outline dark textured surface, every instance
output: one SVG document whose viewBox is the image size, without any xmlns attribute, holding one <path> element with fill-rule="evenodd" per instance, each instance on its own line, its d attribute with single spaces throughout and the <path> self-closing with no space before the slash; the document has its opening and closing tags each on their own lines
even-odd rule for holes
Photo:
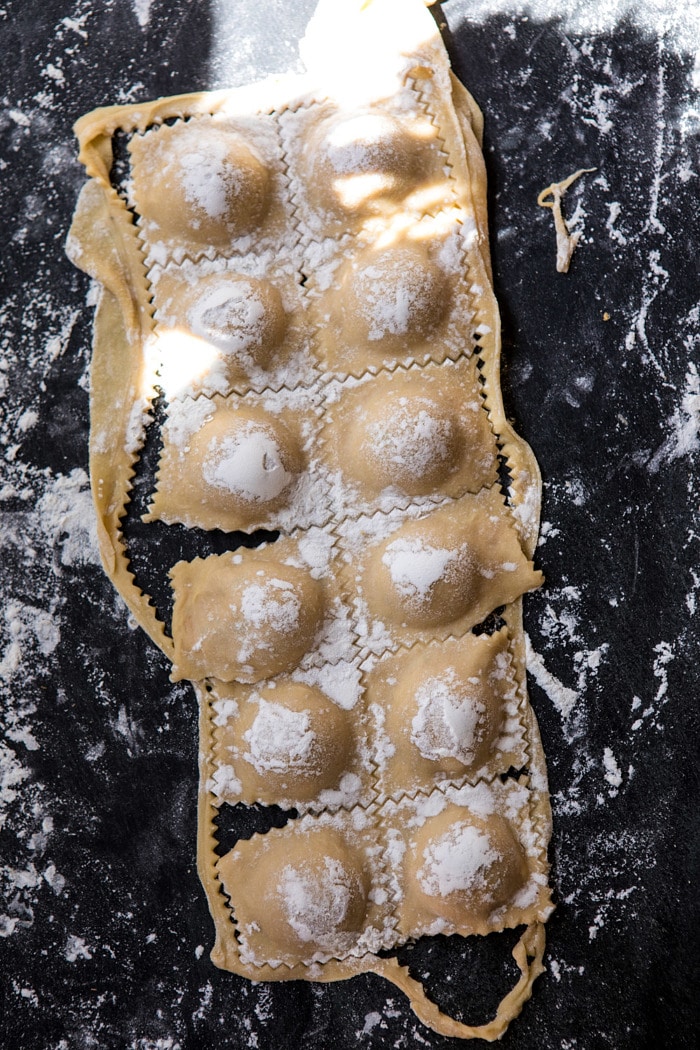
<svg viewBox="0 0 700 1050">
<path fill-rule="evenodd" d="M 698 284 L 698 95 L 690 90 L 694 56 L 682 39 L 650 33 L 638 20 L 594 34 L 509 10 L 483 19 L 462 0 L 445 3 L 454 67 L 484 110 L 495 277 L 504 323 L 503 386 L 509 413 L 536 453 L 544 476 L 543 539 L 537 557 L 548 584 L 525 603 L 533 654 L 531 694 L 542 728 L 554 803 L 553 882 L 558 907 L 548 926 L 547 972 L 500 1045 L 525 1050 L 697 1046 L 698 1034 L 698 644 Z M 87 381 L 91 312 L 85 305 L 87 282 L 63 257 L 63 244 L 82 177 L 69 127 L 77 116 L 96 105 L 242 82 L 259 72 L 289 68 L 311 4 L 155 1 L 143 27 L 126 0 L 14 3 L 0 10 L 4 97 L 1 111 L 4 305 L 1 502 L 3 740 L 0 751 L 0 1046 L 30 1050 L 94 1047 L 160 1050 L 456 1046 L 418 1025 L 395 989 L 373 976 L 335 985 L 255 985 L 214 969 L 207 958 L 214 934 L 195 869 L 196 702 L 188 684 L 170 685 L 166 662 L 128 618 L 95 560 L 87 492 Z M 404 954 L 440 1002 L 481 1021 L 504 975 L 497 938 L 446 946 L 436 938 Z M 578 212 L 583 234 L 568 276 L 555 273 L 551 214 L 536 207 L 537 192 L 581 167 L 595 167 L 565 197 L 566 214 Z M 219 25 L 223 6 L 239 16 L 239 36 Z"/>
</svg>

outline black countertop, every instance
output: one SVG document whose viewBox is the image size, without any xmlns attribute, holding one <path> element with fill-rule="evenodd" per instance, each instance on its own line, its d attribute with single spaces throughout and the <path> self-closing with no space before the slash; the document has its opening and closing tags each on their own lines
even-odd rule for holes
<svg viewBox="0 0 700 1050">
<path fill-rule="evenodd" d="M 543 529 L 537 557 L 548 583 L 526 600 L 526 626 L 531 642 L 531 693 L 547 752 L 554 811 L 553 872 L 557 909 L 548 925 L 547 970 L 501 1044 L 516 1050 L 695 1047 L 698 1041 L 698 649 L 700 340 L 698 151 L 700 14 L 668 0 L 649 25 L 651 3 L 623 6 L 627 18 L 616 24 L 613 5 L 447 1 L 443 6 L 454 67 L 484 110 L 495 279 L 504 322 L 503 386 L 508 412 L 537 455 L 544 479 Z M 249 983 L 210 965 L 213 928 L 195 869 L 197 750 L 195 698 L 188 684 L 171 685 L 167 662 L 128 618 L 97 562 L 87 485 L 88 379 L 91 321 L 88 282 L 63 256 L 63 244 L 82 177 L 71 132 L 72 121 L 94 106 L 245 82 L 264 73 L 295 68 L 296 41 L 315 5 L 268 0 L 11 1 L 0 9 L 0 51 L 5 93 L 0 114 L 5 282 L 0 378 L 2 619 L 0 645 L 4 739 L 0 744 L 0 1042 L 12 1050 L 258 1048 L 263 1050 L 458 1046 L 420 1026 L 397 990 L 372 976 L 332 985 Z M 429 942 L 405 956 L 422 975 L 440 961 L 432 993 L 481 1021 L 503 976 L 489 939 L 443 956 L 443 945 Z M 568 274 L 556 273 L 552 214 L 536 206 L 538 191 L 580 168 L 596 168 L 573 185 L 563 205 L 583 233 Z"/>
</svg>

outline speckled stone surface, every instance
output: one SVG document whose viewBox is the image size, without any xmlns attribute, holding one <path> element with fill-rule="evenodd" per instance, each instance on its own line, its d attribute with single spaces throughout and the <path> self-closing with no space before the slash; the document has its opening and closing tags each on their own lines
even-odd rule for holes
<svg viewBox="0 0 700 1050">
<path fill-rule="evenodd" d="M 447 0 L 443 6 L 454 67 L 484 110 L 495 278 L 504 324 L 503 385 L 509 413 L 538 456 L 544 480 L 543 530 L 537 560 L 548 581 L 524 606 L 531 645 L 531 692 L 548 758 L 555 819 L 552 855 L 557 910 L 548 925 L 547 970 L 500 1045 L 517 1050 L 587 1050 L 698 1045 L 698 651 L 700 338 L 698 160 L 700 15 L 673 3 L 574 3 Z M 315 4 L 266 0 L 75 0 L 13 1 L 0 8 L 4 299 L 0 369 L 0 506 L 2 739 L 0 749 L 0 1046 L 25 1050 L 89 1048 L 317 1050 L 457 1046 L 420 1026 L 397 991 L 373 976 L 334 985 L 254 985 L 215 969 L 207 959 L 214 933 L 195 868 L 197 730 L 194 694 L 186 683 L 169 684 L 167 662 L 129 620 L 98 564 L 87 484 L 87 394 L 91 320 L 88 282 L 64 257 L 63 244 L 82 179 L 71 131 L 73 120 L 93 106 L 245 82 L 263 73 L 296 69 L 296 42 Z M 470 943 L 432 939 L 401 954 L 440 1002 L 470 1022 L 484 1021 L 510 980 L 507 936 Z M 568 274 L 556 273 L 552 215 L 535 204 L 539 190 L 581 168 L 594 168 L 564 198 L 564 212 L 583 233 Z"/>
</svg>

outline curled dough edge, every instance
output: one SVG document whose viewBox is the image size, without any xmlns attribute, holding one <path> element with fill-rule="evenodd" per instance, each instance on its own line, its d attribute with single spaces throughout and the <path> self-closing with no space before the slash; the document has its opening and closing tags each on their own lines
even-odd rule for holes
<svg viewBox="0 0 700 1050">
<path fill-rule="evenodd" d="M 517 983 L 502 999 L 492 1020 L 483 1025 L 471 1026 L 458 1021 L 443 1012 L 426 994 L 423 984 L 410 975 L 408 967 L 403 966 L 394 958 L 375 960 L 371 969 L 399 987 L 409 997 L 411 1009 L 421 1021 L 444 1036 L 463 1039 L 478 1038 L 488 1041 L 495 1041 L 503 1035 L 511 1021 L 520 1013 L 524 1004 L 531 998 L 533 981 L 544 971 L 543 958 L 546 938 L 544 924 L 540 922 L 535 922 L 527 926 L 514 948 L 512 954 L 520 970 L 520 977 Z"/>
</svg>

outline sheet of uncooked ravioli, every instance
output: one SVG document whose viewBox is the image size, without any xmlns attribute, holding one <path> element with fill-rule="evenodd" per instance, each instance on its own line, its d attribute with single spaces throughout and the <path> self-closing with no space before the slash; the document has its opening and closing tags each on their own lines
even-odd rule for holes
<svg viewBox="0 0 700 1050">
<path fill-rule="evenodd" d="M 499 389 L 499 318 L 491 287 L 479 111 L 453 76 L 435 22 L 421 0 L 323 0 L 303 42 L 307 74 L 240 89 L 96 110 L 76 126 L 89 179 L 81 195 L 70 240 L 71 258 L 100 281 L 92 372 L 91 473 L 104 566 L 141 625 L 173 661 L 173 677 L 192 680 L 199 698 L 201 766 L 198 864 L 217 932 L 212 961 L 252 980 L 336 980 L 371 970 L 400 985 L 425 1023 L 450 1036 L 497 1038 L 525 1001 L 541 966 L 544 922 L 551 910 L 546 853 L 550 826 L 545 766 L 536 723 L 526 695 L 521 599 L 542 580 L 531 561 L 538 529 L 539 475 L 531 452 L 505 420 Z M 524 926 L 515 954 L 522 975 L 490 1024 L 475 1028 L 443 1015 L 390 950 L 426 934 L 479 935 Z M 211 554 L 166 566 L 174 600 L 166 623 L 134 570 L 123 526 L 133 484 L 144 484 L 142 449 L 157 425 L 160 450 L 144 522 L 196 530 L 212 539 Z M 217 837 L 221 812 L 236 805 L 282 807 L 286 823 L 220 850 Z"/>
</svg>

